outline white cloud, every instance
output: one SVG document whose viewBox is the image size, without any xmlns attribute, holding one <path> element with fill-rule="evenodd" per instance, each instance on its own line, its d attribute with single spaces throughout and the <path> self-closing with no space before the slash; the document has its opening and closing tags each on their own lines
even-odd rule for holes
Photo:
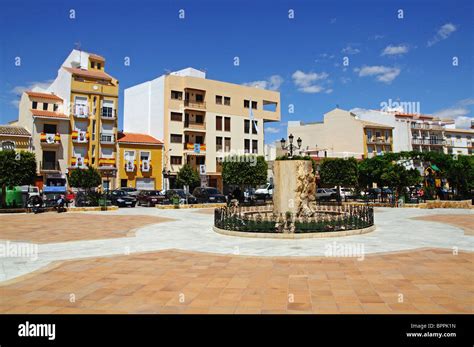
<svg viewBox="0 0 474 347">
<path fill-rule="evenodd" d="M 326 89 L 325 92 L 327 94 L 331 94 L 333 91 L 333 89 Z"/>
<path fill-rule="evenodd" d="M 389 45 L 383 50 L 381 54 L 382 56 L 389 55 L 402 55 L 408 52 L 409 51 L 409 47 L 406 45 L 403 44 L 399 45 L 395 45 L 397 46 L 391 45 Z"/>
<path fill-rule="evenodd" d="M 39 81 L 29 82 L 25 85 L 16 86 L 9 91 L 13 94 L 15 94 L 16 98 L 10 101 L 10 102 L 13 106 L 18 107 L 20 99 L 22 93 L 28 90 L 43 91 L 44 91 L 50 86 L 53 81 L 54 80 L 47 80 L 45 81 Z"/>
<path fill-rule="evenodd" d="M 319 93 L 325 90 L 324 86 L 316 82 L 324 82 L 329 76 L 329 74 L 325 72 L 319 73 L 312 72 L 306 73 L 300 70 L 296 70 L 292 75 L 293 83 L 298 87 L 298 90 L 304 93 Z"/>
<path fill-rule="evenodd" d="M 350 45 L 347 46 L 341 50 L 342 53 L 347 54 L 357 54 L 361 51 L 357 48 L 353 47 Z"/>
<path fill-rule="evenodd" d="M 275 127 L 267 127 L 269 128 L 265 128 L 265 132 L 268 133 L 272 134 L 276 134 L 280 132 L 280 129 Z"/>
<path fill-rule="evenodd" d="M 351 82 L 351 78 L 343 76 L 343 77 L 340 78 L 340 80 L 342 84 L 346 84 L 350 82 Z"/>
<path fill-rule="evenodd" d="M 467 98 L 469 99 L 464 99 L 457 102 L 451 107 L 442 109 L 435 112 L 432 114 L 443 119 L 454 119 L 456 128 L 471 128 L 471 123 L 474 119 L 474 117 L 467 116 L 471 113 L 470 106 L 474 105 L 474 98 Z"/>
<path fill-rule="evenodd" d="M 430 47 L 434 45 L 440 41 L 447 39 L 450 35 L 456 31 L 458 27 L 455 25 L 451 23 L 446 23 L 440 27 L 435 35 L 427 42 L 427 46 Z"/>
<path fill-rule="evenodd" d="M 364 66 L 361 68 L 355 68 L 354 71 L 358 73 L 359 77 L 374 76 L 377 81 L 389 84 L 401 73 L 401 69 L 396 67 L 380 66 Z"/>
<path fill-rule="evenodd" d="M 265 80 L 256 81 L 243 83 L 243 85 L 257 88 L 261 89 L 274 90 L 278 90 L 284 81 L 284 79 L 279 75 L 273 75 L 271 76 Z"/>
</svg>

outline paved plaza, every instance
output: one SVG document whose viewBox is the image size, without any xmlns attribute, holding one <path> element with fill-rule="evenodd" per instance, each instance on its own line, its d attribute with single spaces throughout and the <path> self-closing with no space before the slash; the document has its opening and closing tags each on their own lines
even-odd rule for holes
<svg viewBox="0 0 474 347">
<path fill-rule="evenodd" d="M 163 210 L 152 208 L 134 208 L 108 212 L 25 215 L 0 215 L 0 239 L 11 248 L 29 247 L 35 251 L 23 258 L 5 253 L 0 259 L 0 312 L 17 313 L 43 312 L 68 313 L 131 312 L 164 313 L 276 313 L 280 312 L 325 313 L 396 313 L 400 312 L 427 313 L 472 313 L 474 293 L 473 268 L 473 240 L 474 210 L 439 209 L 435 210 L 376 208 L 375 214 L 376 231 L 366 234 L 336 238 L 289 240 L 256 239 L 219 235 L 212 230 L 213 218 L 212 210 Z M 48 236 L 47 229 L 55 230 L 54 237 Z M 331 249 L 350 253 L 328 253 Z M 17 229 L 21 237 L 11 232 Z M 60 237 L 63 227 L 65 238 Z"/>
</svg>

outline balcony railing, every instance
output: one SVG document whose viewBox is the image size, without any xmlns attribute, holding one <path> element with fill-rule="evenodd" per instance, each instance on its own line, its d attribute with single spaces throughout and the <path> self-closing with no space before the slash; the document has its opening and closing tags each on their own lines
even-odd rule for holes
<svg viewBox="0 0 474 347">
<path fill-rule="evenodd" d="M 44 132 L 40 134 L 40 141 L 42 145 L 59 145 L 61 142 L 61 138 L 59 133 L 44 133 Z"/>
<path fill-rule="evenodd" d="M 412 123 L 411 126 L 412 129 L 431 130 L 443 130 L 443 126 L 435 124 L 428 124 L 416 123 Z"/>
<path fill-rule="evenodd" d="M 205 130 L 206 127 L 205 122 L 200 123 L 196 122 L 192 122 L 188 121 L 187 123 L 185 120 L 184 124 L 184 128 L 200 130 Z"/>
<path fill-rule="evenodd" d="M 88 106 L 80 105 L 75 105 L 74 107 L 74 111 L 73 113 L 74 117 L 81 118 L 88 118 L 89 116 L 89 108 Z"/>
<path fill-rule="evenodd" d="M 196 151 L 197 147 L 199 148 L 199 151 L 206 151 L 206 146 L 205 144 L 191 143 L 184 143 L 184 150 L 187 150 Z M 195 146 L 195 145 L 199 145 L 200 146 Z"/>
<path fill-rule="evenodd" d="M 72 142 L 77 143 L 87 143 L 89 140 L 89 134 L 87 131 L 81 130 L 76 130 L 71 133 Z"/>
<path fill-rule="evenodd" d="M 115 144 L 115 134 L 101 133 L 100 136 L 100 143 L 103 144 Z"/>
<path fill-rule="evenodd" d="M 42 161 L 39 163 L 40 171 L 60 171 L 60 168 L 59 161 L 55 160 L 57 161 Z"/>
<path fill-rule="evenodd" d="M 112 108 L 107 107 L 103 107 L 101 110 L 101 118 L 105 120 L 115 120 L 117 117 L 117 110 Z"/>
<path fill-rule="evenodd" d="M 442 139 L 428 139 L 416 138 L 412 138 L 412 144 L 419 145 L 443 145 L 447 143 Z"/>
<path fill-rule="evenodd" d="M 206 103 L 203 101 L 198 101 L 184 100 L 184 106 L 187 107 L 192 108 L 205 109 L 206 107 Z"/>
<path fill-rule="evenodd" d="M 367 139 L 367 143 L 372 144 L 389 144 L 391 140 L 384 137 L 368 137 Z"/>
<path fill-rule="evenodd" d="M 116 163 L 115 158 L 99 158 L 99 159 L 98 163 L 99 167 L 108 167 L 115 166 Z"/>
</svg>

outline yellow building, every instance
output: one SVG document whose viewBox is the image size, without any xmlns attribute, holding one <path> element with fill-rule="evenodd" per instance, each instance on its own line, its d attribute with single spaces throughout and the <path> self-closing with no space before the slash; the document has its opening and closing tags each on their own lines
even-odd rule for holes
<svg viewBox="0 0 474 347">
<path fill-rule="evenodd" d="M 118 133 L 118 140 L 119 155 L 118 166 L 118 174 L 120 187 L 131 187 L 140 190 L 162 190 L 163 147 L 163 142 L 149 135 L 133 133 Z"/>
<path fill-rule="evenodd" d="M 5 150 L 26 151 L 30 151 L 31 147 L 31 134 L 24 128 L 20 126 L 4 125 L 0 125 L 0 151 Z"/>
<path fill-rule="evenodd" d="M 385 153 L 389 152 L 393 152 L 393 137 L 392 133 L 393 127 L 376 123 L 366 121 L 362 121 L 364 129 L 364 157 L 368 158 Z"/>
<path fill-rule="evenodd" d="M 47 90 L 64 99 L 65 112 L 69 118 L 71 132 L 69 140 L 68 153 L 68 171 L 84 168 L 89 165 L 98 169 L 102 176 L 104 188 L 117 186 L 116 177 L 116 164 L 117 157 L 116 152 L 119 82 L 114 78 L 105 72 L 105 59 L 98 55 L 77 50 L 73 50 L 63 63 L 56 78 Z"/>
</svg>

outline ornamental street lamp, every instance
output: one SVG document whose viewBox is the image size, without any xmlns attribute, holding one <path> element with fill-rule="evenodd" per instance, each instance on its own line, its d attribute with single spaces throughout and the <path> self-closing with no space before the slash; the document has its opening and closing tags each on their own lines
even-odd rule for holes
<svg viewBox="0 0 474 347">
<path fill-rule="evenodd" d="M 300 137 L 298 137 L 297 141 L 297 145 L 296 147 L 293 143 L 294 137 L 291 133 L 288 138 L 289 138 L 289 143 L 290 144 L 286 145 L 286 141 L 283 137 L 280 141 L 281 143 L 281 148 L 284 150 L 288 150 L 288 157 L 291 158 L 293 157 L 293 152 L 297 147 L 297 149 L 301 149 L 302 143 L 302 141 Z"/>
</svg>

